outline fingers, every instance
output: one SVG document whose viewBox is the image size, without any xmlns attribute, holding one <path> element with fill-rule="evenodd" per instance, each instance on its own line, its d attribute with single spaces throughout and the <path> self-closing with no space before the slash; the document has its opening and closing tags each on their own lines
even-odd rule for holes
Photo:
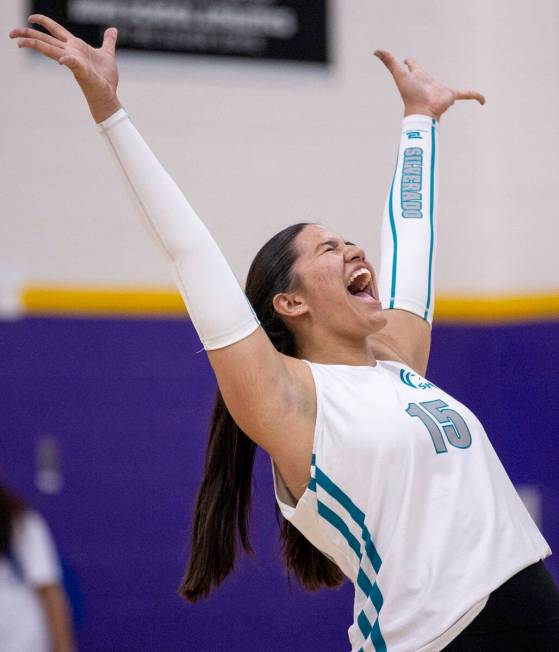
<svg viewBox="0 0 559 652">
<path fill-rule="evenodd" d="M 28 20 L 32 23 L 41 25 L 43 27 L 55 37 L 65 42 L 72 37 L 71 33 L 55 21 L 48 17 L 40 14 L 34 14 L 29 16 Z"/>
<path fill-rule="evenodd" d="M 413 73 L 416 69 L 417 70 L 421 69 L 415 59 L 411 58 L 407 58 L 403 61 L 407 67 L 409 71 Z"/>
<path fill-rule="evenodd" d="M 476 91 L 470 90 L 465 91 L 456 91 L 455 96 L 457 100 L 474 100 L 478 101 L 482 105 L 484 105 L 486 101 L 484 96 L 480 93 Z"/>
<path fill-rule="evenodd" d="M 30 28 L 18 28 L 12 30 L 9 34 L 10 38 L 22 38 L 35 39 L 56 47 L 62 48 L 63 44 L 61 41 L 43 32 Z"/>
<path fill-rule="evenodd" d="M 18 47 L 32 49 L 54 60 L 58 61 L 60 58 L 64 51 L 61 47 L 51 45 L 41 40 L 34 38 L 22 38 L 18 40 Z"/>
<path fill-rule="evenodd" d="M 112 27 L 105 30 L 103 39 L 102 48 L 107 51 L 114 55 L 117 38 L 117 28 Z"/>
<path fill-rule="evenodd" d="M 377 49 L 374 53 L 384 64 L 388 69 L 394 77 L 401 74 L 406 72 L 404 68 L 399 64 L 394 56 L 391 52 L 385 50 Z"/>
</svg>

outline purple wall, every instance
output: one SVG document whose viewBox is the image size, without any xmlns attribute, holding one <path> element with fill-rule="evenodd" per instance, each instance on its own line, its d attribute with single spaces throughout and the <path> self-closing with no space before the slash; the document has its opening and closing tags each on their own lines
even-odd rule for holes
<svg viewBox="0 0 559 652">
<path fill-rule="evenodd" d="M 201 477 L 208 422 L 215 385 L 205 354 L 195 354 L 200 346 L 189 321 L 152 320 L 25 319 L 13 322 L 0 322 L 2 373 L 0 380 L 0 465 L 10 482 L 44 513 L 51 524 L 63 556 L 76 575 L 82 592 L 79 638 L 83 651 L 134 650 L 253 651 L 267 650 L 296 652 L 308 649 L 341 650 L 348 648 L 346 630 L 351 621 L 352 592 L 347 585 L 339 590 L 306 595 L 294 584 L 290 591 L 279 559 L 269 461 L 264 454 L 257 458 L 253 525 L 254 561 L 243 558 L 238 571 L 207 601 L 192 607 L 175 595 L 188 555 L 187 544 L 194 496 Z M 540 486 L 543 493 L 544 532 L 553 548 L 559 548 L 559 457 L 557 441 L 559 383 L 554 362 L 559 345 L 559 323 L 502 327 L 435 327 L 429 378 L 475 410 L 484 423 L 503 462 L 515 482 Z M 65 485 L 60 495 L 40 494 L 34 487 L 34 458 L 37 439 L 50 432 L 60 444 Z M 559 565 L 552 557 L 548 565 L 559 578 Z"/>
</svg>

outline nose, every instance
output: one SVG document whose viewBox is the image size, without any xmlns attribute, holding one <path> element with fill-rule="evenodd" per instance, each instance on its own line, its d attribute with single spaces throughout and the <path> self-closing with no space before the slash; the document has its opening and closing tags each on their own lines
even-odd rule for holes
<svg viewBox="0 0 559 652">
<path fill-rule="evenodd" d="M 345 254 L 345 258 L 346 262 L 351 262 L 357 260 L 365 260 L 366 255 L 364 251 L 361 247 L 352 244 L 347 246 Z"/>
</svg>

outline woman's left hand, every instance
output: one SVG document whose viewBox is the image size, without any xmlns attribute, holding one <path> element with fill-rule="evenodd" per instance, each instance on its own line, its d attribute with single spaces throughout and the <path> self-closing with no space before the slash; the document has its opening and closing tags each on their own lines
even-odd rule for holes
<svg viewBox="0 0 559 652">
<path fill-rule="evenodd" d="M 482 106 L 485 102 L 485 98 L 481 93 L 471 90 L 458 90 L 435 80 L 412 59 L 408 58 L 404 61 L 406 67 L 400 64 L 392 54 L 385 50 L 376 50 L 374 54 L 383 62 L 392 75 L 404 103 L 404 115 L 418 114 L 427 115 L 439 120 L 443 113 L 458 100 L 477 100 Z"/>
</svg>

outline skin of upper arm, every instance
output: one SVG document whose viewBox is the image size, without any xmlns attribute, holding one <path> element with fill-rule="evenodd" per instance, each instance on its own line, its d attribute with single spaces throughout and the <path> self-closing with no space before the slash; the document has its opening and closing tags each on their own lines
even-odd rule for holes
<svg viewBox="0 0 559 652">
<path fill-rule="evenodd" d="M 383 311 L 387 319 L 387 324 L 379 331 L 369 337 L 370 346 L 377 355 L 381 354 L 381 359 L 389 359 L 389 356 L 406 364 L 419 374 L 425 376 L 428 364 L 431 341 L 431 327 L 428 322 L 415 314 L 401 309 L 392 309 Z"/>
<path fill-rule="evenodd" d="M 298 432 L 308 424 L 312 424 L 316 407 L 312 378 L 306 364 L 301 361 L 279 353 L 274 347 L 263 329 L 259 327 L 256 331 L 243 340 L 222 349 L 208 351 L 208 356 L 217 378 L 218 385 L 228 410 L 239 427 L 254 441 L 272 456 L 283 453 L 291 433 L 296 437 Z"/>
</svg>

